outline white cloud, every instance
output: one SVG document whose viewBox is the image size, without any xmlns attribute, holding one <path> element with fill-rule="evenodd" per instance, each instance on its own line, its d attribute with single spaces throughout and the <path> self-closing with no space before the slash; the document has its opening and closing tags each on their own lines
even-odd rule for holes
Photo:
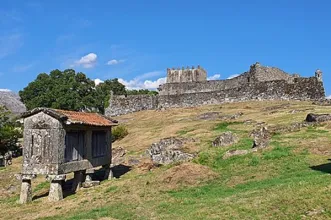
<svg viewBox="0 0 331 220">
<path fill-rule="evenodd" d="M 159 87 L 159 85 L 166 83 L 166 77 L 162 78 L 160 78 L 155 81 L 147 80 L 144 81 L 144 88 L 147 89 L 155 89 Z"/>
<path fill-rule="evenodd" d="M 220 79 L 221 75 L 219 74 L 215 74 L 215 75 L 208 77 L 207 80 L 216 80 Z"/>
<path fill-rule="evenodd" d="M 122 63 L 126 60 L 121 60 L 111 59 L 113 60 L 109 60 L 107 63 L 107 65 L 116 65 L 120 63 Z"/>
<path fill-rule="evenodd" d="M 227 79 L 231 79 L 239 76 L 241 74 L 232 74 L 234 75 L 230 75 Z"/>
<path fill-rule="evenodd" d="M 152 71 L 154 72 L 149 72 L 141 75 L 131 80 L 125 80 L 121 78 L 119 78 L 119 82 L 126 86 L 127 89 L 131 90 L 136 89 L 136 90 L 143 89 L 148 89 L 155 90 L 161 84 L 167 83 L 166 82 L 166 77 L 159 78 L 155 80 L 150 80 L 147 78 L 158 76 L 164 73 L 161 71 Z"/>
<path fill-rule="evenodd" d="M 0 89 L 0 92 L 11 92 L 11 90 L 7 89 Z"/>
<path fill-rule="evenodd" d="M 97 79 L 94 80 L 96 86 L 99 85 L 99 84 L 105 82 L 103 81 L 102 80 L 97 78 Z"/>
<path fill-rule="evenodd" d="M 95 66 L 97 61 L 97 55 L 94 53 L 90 53 L 80 58 L 80 60 L 74 61 L 76 62 L 72 65 L 71 65 L 72 67 L 77 66 L 83 66 L 85 68 L 91 68 Z"/>
<path fill-rule="evenodd" d="M 330 95 L 325 98 L 327 99 L 331 99 L 331 95 Z"/>
</svg>

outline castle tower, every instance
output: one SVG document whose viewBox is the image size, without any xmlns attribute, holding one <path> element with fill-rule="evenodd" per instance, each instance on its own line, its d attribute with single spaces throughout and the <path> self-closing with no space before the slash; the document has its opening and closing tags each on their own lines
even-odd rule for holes
<svg viewBox="0 0 331 220">
<path fill-rule="evenodd" d="M 322 71 L 319 69 L 318 68 L 315 72 L 315 76 L 318 80 L 318 81 L 322 82 Z"/>
<path fill-rule="evenodd" d="M 174 83 L 193 82 L 197 82 L 206 81 L 207 79 L 207 72 L 202 68 L 198 65 L 198 66 L 196 69 L 194 66 L 190 67 L 174 68 L 170 69 L 169 67 L 167 70 L 167 83 Z"/>
</svg>

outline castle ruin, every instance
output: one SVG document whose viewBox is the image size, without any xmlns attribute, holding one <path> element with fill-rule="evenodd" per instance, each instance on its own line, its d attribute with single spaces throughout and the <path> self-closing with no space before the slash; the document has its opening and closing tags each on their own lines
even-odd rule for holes
<svg viewBox="0 0 331 220">
<path fill-rule="evenodd" d="M 190 107 L 211 104 L 219 104 L 229 102 L 236 102 L 250 100 L 318 100 L 326 98 L 322 78 L 322 70 L 316 70 L 314 77 L 302 77 L 298 74 L 289 74 L 276 67 L 271 67 L 263 66 L 258 62 L 250 66 L 249 71 L 243 73 L 234 78 L 223 80 L 207 80 L 207 72 L 201 67 L 193 68 L 177 68 L 167 69 L 167 80 L 165 84 L 159 86 L 159 95 L 154 96 L 148 95 L 112 96 L 110 101 L 110 105 L 106 110 L 106 116 L 115 116 L 143 110 L 148 110 L 164 108 L 185 107 Z"/>
</svg>

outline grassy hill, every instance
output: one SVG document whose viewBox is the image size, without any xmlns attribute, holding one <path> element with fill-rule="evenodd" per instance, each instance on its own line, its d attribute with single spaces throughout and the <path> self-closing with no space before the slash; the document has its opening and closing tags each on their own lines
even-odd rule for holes
<svg viewBox="0 0 331 220">
<path fill-rule="evenodd" d="M 47 194 L 49 185 L 42 176 L 33 181 L 34 199 L 32 203 L 24 205 L 17 204 L 19 192 L 19 181 L 15 180 L 14 174 L 20 172 L 21 157 L 16 159 L 11 167 L 0 169 L 0 218 L 7 219 L 313 219 L 331 219 L 331 164 L 329 160 L 331 155 L 331 122 L 305 128 L 296 132 L 280 133 L 272 136 L 269 147 L 250 154 L 223 159 L 224 153 L 230 149 L 248 149 L 252 147 L 252 138 L 248 135 L 258 123 L 265 122 L 268 126 L 285 125 L 303 121 L 308 113 L 331 113 L 331 107 L 313 105 L 308 102 L 269 101 L 271 102 L 248 102 L 180 109 L 171 109 L 163 111 L 146 111 L 122 116 L 115 118 L 128 127 L 129 135 L 114 144 L 114 148 L 121 146 L 127 150 L 127 163 L 133 158 L 141 161 L 140 165 L 132 166 L 130 171 L 115 180 L 103 181 L 97 187 L 79 190 L 76 194 L 67 195 L 65 199 L 56 203 L 47 202 Z M 152 143 L 171 136 L 193 138 L 198 141 L 186 146 L 186 151 L 197 153 L 197 157 L 192 162 L 156 167 L 149 171 L 144 169 L 142 155 Z M 211 142 L 224 131 L 231 131 L 240 137 L 240 141 L 233 146 L 216 148 L 211 146 Z M 206 118 L 200 116 L 209 112 L 219 112 L 222 117 L 242 112 L 244 114 L 236 119 Z"/>
</svg>

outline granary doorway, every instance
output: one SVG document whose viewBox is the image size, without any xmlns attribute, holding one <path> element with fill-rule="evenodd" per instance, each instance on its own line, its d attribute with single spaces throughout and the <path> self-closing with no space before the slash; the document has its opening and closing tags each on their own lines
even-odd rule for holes
<svg viewBox="0 0 331 220">
<path fill-rule="evenodd" d="M 65 162 L 77 161 L 82 160 L 85 158 L 84 151 L 84 144 L 85 132 L 83 131 L 68 131 L 67 133 L 66 131 L 65 144 Z"/>
</svg>

